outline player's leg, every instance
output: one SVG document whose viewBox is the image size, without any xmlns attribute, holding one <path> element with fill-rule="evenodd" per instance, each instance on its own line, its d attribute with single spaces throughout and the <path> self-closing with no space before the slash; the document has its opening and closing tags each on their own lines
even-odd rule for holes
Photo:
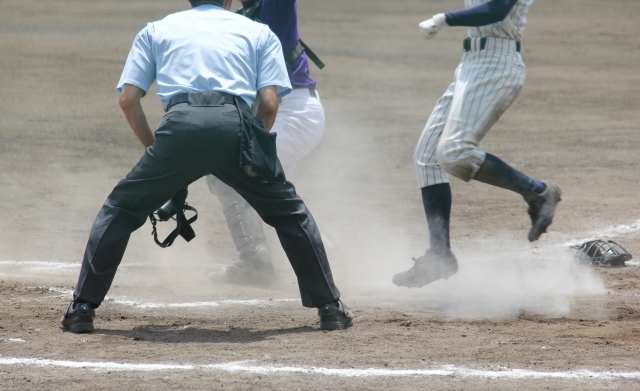
<svg viewBox="0 0 640 391">
<path fill-rule="evenodd" d="M 296 193 L 292 184 L 288 181 L 283 185 L 264 185 L 253 179 L 248 177 L 239 170 L 220 170 L 214 171 L 215 176 L 228 184 L 246 200 L 256 211 L 265 223 L 274 227 L 285 251 L 297 276 L 304 306 L 311 307 L 316 307 L 339 299 L 339 292 L 334 284 L 324 247 L 321 240 L 319 232 L 314 220 L 304 203 Z"/>
<path fill-rule="evenodd" d="M 144 224 L 148 216 L 162 205 L 180 189 L 202 176 L 208 169 L 203 160 L 197 161 L 196 156 L 208 156 L 203 149 L 203 142 L 188 124 L 179 124 L 177 120 L 166 121 L 171 115 L 171 111 L 165 118 L 156 132 L 156 141 L 144 154 L 128 175 L 116 185 L 96 217 L 89 236 L 78 281 L 74 291 L 74 300 L 66 310 L 62 321 L 64 329 L 74 332 L 93 332 L 93 310 L 101 304 L 110 287 L 127 246 L 130 234 Z M 188 113 L 193 117 L 198 113 Z"/>
<path fill-rule="evenodd" d="M 530 177 L 510 166 L 496 156 L 487 153 L 484 162 L 476 174 L 474 179 L 484 183 L 510 190 L 521 195 L 529 205 L 528 212 L 531 219 L 532 225 L 528 235 L 529 241 L 534 241 L 538 239 L 542 233 L 546 232 L 546 228 L 551 224 L 555 211 L 555 207 L 561 196 L 561 191 L 559 187 L 556 183 L 549 181 L 540 181 Z"/>
<path fill-rule="evenodd" d="M 517 192 L 529 203 L 532 227 L 528 240 L 535 241 L 551 222 L 555 206 L 560 197 L 560 189 L 555 183 L 538 181 L 514 169 L 498 158 L 477 148 L 486 133 L 518 96 L 524 83 L 525 75 L 524 67 L 519 56 L 479 53 L 467 53 L 460 74 L 460 82 L 456 88 L 451 106 L 451 112 L 436 153 L 438 160 L 448 173 L 467 181 L 472 179 Z"/>
<path fill-rule="evenodd" d="M 274 281 L 275 276 L 271 259 L 271 251 L 266 241 L 262 225 L 262 220 L 239 194 L 211 174 L 206 180 L 210 191 L 218 197 L 222 205 L 225 217 L 240 258 L 226 269 L 225 275 L 230 282 L 238 284 L 267 285 Z M 324 113 L 317 91 L 306 89 L 295 89 L 282 99 L 272 131 L 277 133 L 277 153 L 287 179 L 291 177 L 299 160 L 311 152 L 318 144 L 324 131 Z"/>
<path fill-rule="evenodd" d="M 288 181 L 281 185 L 266 185 L 246 175 L 237 164 L 212 166 L 211 173 L 235 190 L 258 213 L 265 223 L 274 227 L 279 239 L 296 275 L 303 305 L 307 307 L 317 307 L 320 320 L 320 328 L 325 329 L 342 329 L 351 325 L 353 315 L 340 300 L 340 293 L 334 283 L 332 274 L 318 228 L 311 214 L 302 200 L 296 193 L 293 184 Z M 237 161 L 237 151 L 239 147 L 238 132 L 234 131 L 216 135 L 217 147 L 211 154 L 226 161 Z"/>
<path fill-rule="evenodd" d="M 271 251 L 267 243 L 263 228 L 263 221 L 254 209 L 233 189 L 213 175 L 207 175 L 206 182 L 211 192 L 218 197 L 232 238 L 239 254 L 239 260 L 226 268 L 225 274 L 228 281 L 235 284 L 246 285 L 267 285 L 274 281 L 275 274 L 271 259 Z"/>
<path fill-rule="evenodd" d="M 93 224 L 85 252 L 79 279 L 74 292 L 75 297 L 91 303 L 96 307 L 100 305 L 109 289 L 125 250 L 131 233 L 143 225 L 149 215 L 160 207 L 179 190 L 199 177 L 193 170 L 189 170 L 186 164 L 179 166 L 180 161 L 176 159 L 170 162 L 166 160 L 167 154 L 160 155 L 155 153 L 158 149 L 153 146 L 147 150 L 139 162 L 126 177 L 117 184 L 103 205 Z"/>
<path fill-rule="evenodd" d="M 256 210 L 267 224 L 275 228 L 281 243 L 298 279 L 303 305 L 309 307 L 316 307 L 339 299 L 339 292 L 335 286 L 325 250 L 315 221 L 303 202 L 296 194 L 293 185 L 289 182 L 281 186 L 270 186 L 262 191 L 259 195 L 252 191 L 253 184 L 247 183 L 243 180 L 239 185 L 237 180 L 234 187 Z"/>
<path fill-rule="evenodd" d="M 429 229 L 430 247 L 422 257 L 416 258 L 413 267 L 407 271 L 394 275 L 393 281 L 397 286 L 419 287 L 440 279 L 449 277 L 457 271 L 457 261 L 450 249 L 449 231 L 450 225 L 450 214 L 452 202 L 451 191 L 447 174 L 440 166 L 437 161 L 436 152 L 438 143 L 447 120 L 455 86 L 455 81 L 447 90 L 437 103 L 424 129 L 416 148 L 414 155 L 414 160 L 418 182 L 420 186 L 424 209 Z"/>
<path fill-rule="evenodd" d="M 279 239 L 297 277 L 303 305 L 318 308 L 321 321 L 321 328 L 326 329 L 348 327 L 351 323 L 351 313 L 340 301 L 340 294 L 333 280 L 332 274 L 318 228 L 311 214 L 295 191 L 294 185 L 287 181 L 281 185 L 268 185 L 246 175 L 237 164 L 213 164 L 210 170 L 212 174 L 231 187 L 247 201 L 267 224 L 275 228 Z M 236 162 L 240 141 L 236 126 L 235 131 L 215 133 L 215 145 L 209 153 L 217 160 Z M 232 115 L 225 118 L 234 118 Z"/>
<path fill-rule="evenodd" d="M 256 210 L 265 223 L 275 228 L 278 237 L 296 275 L 303 305 L 307 307 L 317 307 L 321 322 L 321 328 L 326 329 L 344 328 L 351 325 L 352 314 L 340 300 L 340 294 L 333 280 L 332 274 L 318 228 L 312 216 L 290 182 L 280 185 L 266 185 L 246 176 L 239 168 L 214 170 L 214 175 L 231 186 Z"/>
<path fill-rule="evenodd" d="M 418 183 L 421 189 L 421 193 L 429 230 L 431 249 L 438 251 L 450 248 L 449 237 L 449 225 L 451 205 L 451 192 L 447 173 L 438 163 L 436 153 L 438 144 L 449 114 L 455 86 L 455 81 L 448 88 L 444 94 L 438 101 L 422 133 L 414 153 L 414 162 Z"/>
</svg>

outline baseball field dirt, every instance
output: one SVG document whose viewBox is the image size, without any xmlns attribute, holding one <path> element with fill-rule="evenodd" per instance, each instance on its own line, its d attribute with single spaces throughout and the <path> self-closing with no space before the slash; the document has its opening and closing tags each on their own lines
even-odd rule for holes
<svg viewBox="0 0 640 391">
<path fill-rule="evenodd" d="M 638 0 L 575 0 L 535 2 L 530 9 L 522 50 L 528 77 L 521 96 L 487 135 L 481 146 L 531 176 L 555 181 L 563 188 L 562 201 L 550 231 L 532 245 L 525 239 L 530 224 L 524 201 L 517 195 L 479 183 L 453 180 L 452 245 L 461 265 L 458 275 L 419 289 L 401 289 L 390 283 L 392 274 L 408 269 L 428 245 L 428 234 L 412 162 L 413 148 L 436 101 L 452 80 L 462 52 L 465 28 L 448 28 L 431 41 L 421 40 L 417 24 L 435 13 L 460 9 L 463 1 L 429 1 L 299 0 L 300 34 L 327 65 L 322 72 L 311 66 L 326 113 L 327 127 L 322 143 L 299 167 L 292 181 L 319 223 L 342 299 L 355 313 L 354 326 L 346 331 L 322 332 L 315 310 L 301 307 L 295 277 L 272 231 L 268 231 L 278 277 L 271 287 L 239 287 L 224 282 L 223 271 L 237 256 L 218 203 L 202 179 L 191 185 L 188 202 L 200 211 L 192 243 L 178 239 L 171 248 L 161 249 L 152 242 L 150 223 L 133 235 L 108 299 L 98 308 L 94 334 L 62 333 L 59 318 L 71 297 L 91 223 L 110 190 L 136 163 L 143 151 L 120 111 L 115 87 L 133 38 L 146 23 L 188 7 L 187 0 L 92 1 L 68 0 L 3 0 L 0 9 L 0 390 L 128 390 L 140 389 L 339 390 L 420 389 L 457 390 L 640 390 L 640 179 L 639 136 L 640 46 L 637 33 Z M 593 238 L 614 239 L 636 256 L 623 268 L 576 266 L 569 246 Z M 151 123 L 158 124 L 163 114 L 154 90 L 142 101 Z M 161 235 L 172 228 L 163 224 Z"/>
</svg>

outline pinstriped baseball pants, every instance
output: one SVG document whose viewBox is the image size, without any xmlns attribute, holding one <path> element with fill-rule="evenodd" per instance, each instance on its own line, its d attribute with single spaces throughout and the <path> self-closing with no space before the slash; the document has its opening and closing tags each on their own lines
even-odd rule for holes
<svg viewBox="0 0 640 391">
<path fill-rule="evenodd" d="M 486 133 L 518 96 L 524 84 L 525 78 L 525 66 L 513 40 L 494 38 L 488 38 L 484 50 L 480 50 L 480 38 L 472 40 L 471 50 L 464 53 L 462 60 L 455 73 L 454 81 L 438 101 L 422 133 L 414 154 L 414 160 L 417 177 L 420 188 L 449 182 L 448 173 L 465 181 L 472 180 L 485 159 L 486 153 L 478 149 L 480 143 Z"/>
</svg>

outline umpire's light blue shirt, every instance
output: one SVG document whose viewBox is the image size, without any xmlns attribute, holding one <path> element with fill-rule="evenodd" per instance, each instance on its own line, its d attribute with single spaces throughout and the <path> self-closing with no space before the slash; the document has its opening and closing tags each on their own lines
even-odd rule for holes
<svg viewBox="0 0 640 391">
<path fill-rule="evenodd" d="M 203 5 L 189 10 L 172 14 L 159 21 L 148 24 L 135 38 L 117 88 L 121 92 L 123 84 L 131 84 L 147 92 L 152 83 L 157 79 L 157 95 L 165 109 L 170 98 L 177 93 L 205 91 L 221 91 L 240 96 L 251 106 L 258 90 L 269 85 L 276 86 L 280 97 L 292 91 L 279 39 L 268 27 L 214 5 Z"/>
</svg>

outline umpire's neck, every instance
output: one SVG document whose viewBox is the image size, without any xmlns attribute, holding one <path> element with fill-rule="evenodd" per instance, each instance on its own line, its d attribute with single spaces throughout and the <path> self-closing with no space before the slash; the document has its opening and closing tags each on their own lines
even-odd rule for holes
<svg viewBox="0 0 640 391">
<path fill-rule="evenodd" d="M 194 8 L 198 6 L 207 4 L 219 6 L 225 9 L 229 10 L 231 5 L 231 0 L 188 0 L 191 4 L 192 8 Z"/>
</svg>

